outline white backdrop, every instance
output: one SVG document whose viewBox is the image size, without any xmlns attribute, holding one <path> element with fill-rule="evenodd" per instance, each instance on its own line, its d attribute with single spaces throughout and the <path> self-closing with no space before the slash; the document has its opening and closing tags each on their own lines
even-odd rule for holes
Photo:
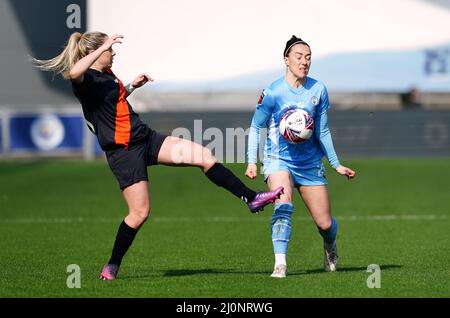
<svg viewBox="0 0 450 318">
<path fill-rule="evenodd" d="M 88 29 L 104 31 L 109 34 L 120 33 L 125 35 L 124 44 L 116 46 L 115 72 L 126 81 L 131 80 L 136 73 L 143 71 L 150 73 L 158 82 L 215 80 L 282 67 L 282 53 L 285 43 L 292 34 L 300 36 L 312 45 L 314 59 L 338 53 L 388 50 L 392 51 L 423 48 L 450 43 L 450 10 L 422 0 L 342 0 L 338 1 L 326 0 L 175 0 L 88 0 Z"/>
</svg>

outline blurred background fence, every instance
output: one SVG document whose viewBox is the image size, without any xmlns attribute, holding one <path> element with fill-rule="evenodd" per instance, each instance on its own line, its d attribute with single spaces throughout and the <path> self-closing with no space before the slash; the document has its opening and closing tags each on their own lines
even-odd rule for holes
<svg viewBox="0 0 450 318">
<path fill-rule="evenodd" d="M 331 111 L 329 115 L 330 125 L 336 150 L 341 157 L 435 157 L 450 156 L 450 111 L 428 111 L 424 110 L 404 111 L 380 111 L 347 110 L 343 111 Z M 39 157 L 82 157 L 92 159 L 103 154 L 94 137 L 85 126 L 83 118 L 78 108 L 70 109 L 23 111 L 19 112 L 4 109 L 1 113 L 0 158 Z M 142 113 L 140 117 L 154 129 L 167 134 L 175 133 L 181 129 L 186 132 L 181 135 L 204 145 L 211 149 L 222 162 L 245 162 L 245 149 L 252 112 L 248 111 L 216 112 L 162 112 Z"/>
<path fill-rule="evenodd" d="M 327 85 L 332 106 L 329 117 L 335 145 L 340 156 L 350 157 L 381 156 L 450 156 L 450 1 L 409 0 L 370 2 L 347 0 L 338 8 L 329 1 L 306 2 L 309 8 L 329 6 L 355 18 L 362 9 L 370 18 L 372 24 L 360 25 L 360 30 L 353 27 L 347 37 L 376 37 L 375 31 L 393 37 L 393 43 L 403 43 L 403 47 L 394 50 L 388 43 L 372 50 L 358 48 L 328 55 L 321 54 L 321 38 L 311 36 L 316 42 L 318 58 L 314 58 L 311 73 Z M 49 58 L 59 53 L 71 32 L 98 29 L 108 32 L 115 14 L 120 15 L 133 9 L 119 1 L 61 0 L 28 1 L 24 0 L 0 0 L 0 133 L 0 159 L 63 157 L 91 159 L 104 156 L 94 137 L 86 128 L 79 104 L 72 94 L 70 84 L 62 79 L 33 69 L 28 57 Z M 235 149 L 245 143 L 254 107 L 262 89 L 285 72 L 280 59 L 276 65 L 257 72 L 251 71 L 233 76 L 224 74 L 222 79 L 198 81 L 167 79 L 136 91 L 129 99 L 133 107 L 152 128 L 171 135 L 176 128 L 184 128 L 192 139 L 216 150 L 221 141 L 224 146 L 218 155 L 225 161 L 240 161 L 243 154 Z M 191 60 L 182 54 L 182 62 L 167 52 L 165 38 L 153 35 L 152 41 L 142 41 L 141 47 L 119 53 L 118 73 L 125 74 L 125 83 L 129 78 L 128 74 L 141 72 L 128 66 L 136 62 L 130 55 L 142 50 L 149 54 L 160 49 L 162 57 L 152 64 L 155 69 L 168 62 L 181 72 Z M 157 1 L 135 2 L 137 9 L 116 22 L 118 31 L 131 26 L 130 22 L 139 20 L 139 14 L 148 19 L 151 12 L 160 12 L 162 5 Z M 166 8 L 171 15 L 180 14 L 178 19 L 173 19 L 176 28 L 185 39 L 170 49 L 185 52 L 194 51 L 187 43 L 188 39 L 195 41 L 193 32 L 184 34 L 177 24 L 182 18 L 182 12 L 176 8 Z M 416 35 L 401 31 L 405 25 L 416 26 L 409 16 L 425 18 L 430 29 L 421 28 L 423 41 L 417 41 Z M 269 40 L 271 36 L 281 48 L 286 36 L 298 31 L 277 30 L 274 34 L 265 34 Z M 198 1 L 192 1 L 191 8 L 210 14 L 212 8 Z M 227 34 L 226 43 L 239 42 L 239 33 Z M 406 14 L 392 12 L 392 8 L 407 3 Z M 222 140 L 214 140 L 210 127 L 222 132 Z M 328 35 L 333 21 L 324 21 L 318 28 L 326 29 Z M 262 10 L 280 5 L 275 1 L 266 0 Z M 225 47 L 231 53 L 240 46 Z M 397 23 L 399 32 L 388 23 Z M 211 55 L 199 48 L 205 58 Z M 257 13 L 247 19 L 259 18 Z M 167 25 L 166 35 L 172 34 Z M 427 34 L 434 39 L 427 42 Z M 341 42 L 334 45 L 338 51 Z M 286 21 L 285 17 L 279 16 L 280 21 Z M 183 3 L 172 0 L 173 5 Z M 146 60 L 137 63 L 148 65 Z M 373 29 L 374 20 L 378 27 Z"/>
</svg>

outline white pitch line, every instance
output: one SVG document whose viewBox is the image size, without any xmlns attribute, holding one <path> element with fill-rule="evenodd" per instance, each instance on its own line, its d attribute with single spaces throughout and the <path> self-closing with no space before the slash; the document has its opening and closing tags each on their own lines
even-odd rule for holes
<svg viewBox="0 0 450 318">
<path fill-rule="evenodd" d="M 362 215 L 336 216 L 337 221 L 416 221 L 425 220 L 432 221 L 447 220 L 449 215 L 423 214 L 408 214 L 406 215 Z M 35 224 L 50 224 L 55 223 L 59 224 L 64 223 L 119 223 L 124 218 L 93 218 L 83 217 L 61 218 L 56 217 L 54 218 L 0 218 L 0 223 Z M 150 217 L 149 222 L 165 223 L 187 223 L 200 222 L 223 223 L 252 222 L 266 222 L 268 218 L 264 218 L 250 215 L 249 217 L 225 217 L 221 216 L 209 217 L 154 217 Z M 293 220 L 303 221 L 307 220 L 311 220 L 311 217 L 294 216 Z"/>
</svg>

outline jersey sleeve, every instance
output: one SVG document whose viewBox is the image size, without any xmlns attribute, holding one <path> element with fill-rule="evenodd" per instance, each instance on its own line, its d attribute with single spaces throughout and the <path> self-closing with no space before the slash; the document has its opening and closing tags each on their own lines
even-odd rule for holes
<svg viewBox="0 0 450 318">
<path fill-rule="evenodd" d="M 319 141 L 320 145 L 324 152 L 331 166 L 335 169 L 340 165 L 337 155 L 334 148 L 331 135 L 328 124 L 328 117 L 327 113 L 330 106 L 327 90 L 324 86 L 320 98 L 320 104 L 315 120 L 315 132 L 316 136 Z"/>
<path fill-rule="evenodd" d="M 88 69 L 83 75 L 83 80 L 81 83 L 77 84 L 72 82 L 73 87 L 78 91 L 84 91 L 88 90 L 88 89 L 94 80 L 94 78 Z"/>
<path fill-rule="evenodd" d="M 250 163 L 256 163 L 260 140 L 261 129 L 267 127 L 267 124 L 272 114 L 274 107 L 274 99 L 269 90 L 265 89 L 262 92 L 257 104 L 252 120 L 249 135 L 248 143 L 247 162 Z"/>
</svg>

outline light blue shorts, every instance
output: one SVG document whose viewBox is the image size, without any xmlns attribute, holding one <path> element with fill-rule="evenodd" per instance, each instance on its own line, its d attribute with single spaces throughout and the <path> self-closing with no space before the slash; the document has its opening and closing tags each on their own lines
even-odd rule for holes
<svg viewBox="0 0 450 318">
<path fill-rule="evenodd" d="M 287 171 L 291 174 L 294 185 L 296 187 L 303 185 L 307 186 L 320 185 L 327 185 L 326 172 L 325 168 L 322 162 L 311 168 L 304 169 L 295 165 L 284 162 L 286 161 L 276 160 L 267 160 L 263 162 L 263 171 L 265 178 L 266 183 L 268 178 L 272 174 L 279 171 Z"/>
</svg>

